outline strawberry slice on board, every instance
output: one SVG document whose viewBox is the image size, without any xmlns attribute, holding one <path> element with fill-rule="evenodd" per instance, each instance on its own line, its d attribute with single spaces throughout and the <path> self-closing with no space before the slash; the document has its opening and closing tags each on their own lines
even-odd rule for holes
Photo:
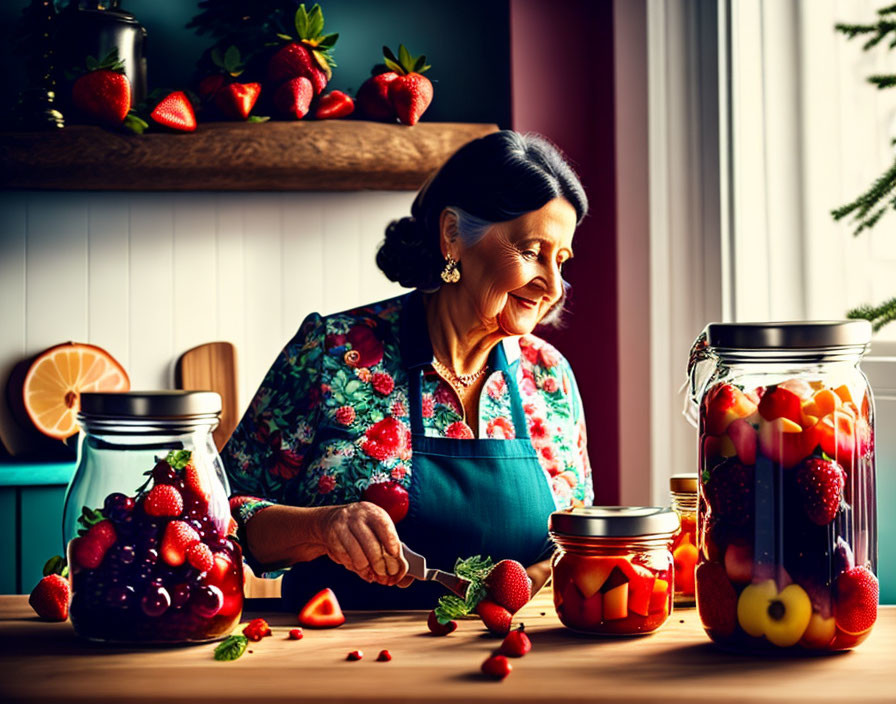
<svg viewBox="0 0 896 704">
<path fill-rule="evenodd" d="M 336 119 L 346 117 L 354 112 L 355 106 L 353 99 L 347 94 L 341 91 L 335 90 L 321 96 L 314 113 L 315 119 Z"/>
<path fill-rule="evenodd" d="M 389 83 L 389 99 L 399 120 L 403 124 L 411 126 L 415 125 L 431 103 L 433 96 L 433 87 L 428 78 L 421 75 L 431 67 L 426 64 L 425 56 L 413 57 L 404 45 L 399 45 L 398 58 L 387 46 L 383 47 L 385 65 L 399 76 Z"/>
<path fill-rule="evenodd" d="M 334 592 L 330 588 L 325 588 L 312 597 L 305 605 L 298 615 L 298 621 L 302 626 L 314 628 L 330 628 L 340 626 L 345 622 L 345 618 Z"/>
<path fill-rule="evenodd" d="M 191 132 L 196 130 L 197 123 L 192 104 L 184 92 L 176 91 L 169 94 L 159 102 L 150 114 L 150 118 L 160 125 L 178 131 Z"/>
</svg>

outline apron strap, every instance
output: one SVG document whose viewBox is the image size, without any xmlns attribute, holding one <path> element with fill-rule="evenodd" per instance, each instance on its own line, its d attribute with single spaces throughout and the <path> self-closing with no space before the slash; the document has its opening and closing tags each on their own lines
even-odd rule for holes
<svg viewBox="0 0 896 704">
<path fill-rule="evenodd" d="M 515 375 L 509 368 L 503 342 L 499 342 L 495 347 L 492 353 L 492 365 L 496 370 L 503 373 L 508 389 L 511 406 L 511 412 L 516 438 L 522 440 L 529 440 L 528 425 L 524 411 L 518 386 Z M 412 431 L 415 435 L 424 435 L 422 415 L 422 368 L 409 370 L 409 409 Z"/>
</svg>

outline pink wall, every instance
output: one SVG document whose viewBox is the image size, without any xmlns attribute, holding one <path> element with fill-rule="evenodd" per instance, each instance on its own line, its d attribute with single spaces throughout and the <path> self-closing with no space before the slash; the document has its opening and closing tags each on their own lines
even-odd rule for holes
<svg viewBox="0 0 896 704">
<path fill-rule="evenodd" d="M 616 208 L 613 7 L 612 0 L 569 0 L 547 3 L 542 0 L 510 0 L 512 125 L 515 130 L 538 132 L 555 142 L 567 155 L 580 175 L 590 200 L 590 214 L 579 229 L 574 242 L 575 257 L 568 278 L 573 287 L 568 327 L 544 334 L 569 358 L 582 393 L 588 425 L 590 456 L 594 473 L 596 503 L 613 504 L 620 502 L 619 419 L 616 240 L 617 218 Z"/>
</svg>

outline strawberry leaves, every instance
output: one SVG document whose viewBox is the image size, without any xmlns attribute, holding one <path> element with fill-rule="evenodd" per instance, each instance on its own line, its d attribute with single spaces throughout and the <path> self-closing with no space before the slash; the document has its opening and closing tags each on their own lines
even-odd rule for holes
<svg viewBox="0 0 896 704">
<path fill-rule="evenodd" d="M 398 58 L 387 46 L 383 46 L 384 63 L 390 70 L 394 71 L 400 75 L 405 75 L 411 73 L 417 73 L 421 74 L 432 67 L 426 63 L 426 57 L 423 55 L 415 58 L 403 44 L 399 44 Z"/>
<path fill-rule="evenodd" d="M 63 556 L 55 555 L 45 562 L 42 572 L 43 576 L 48 576 L 56 574 L 66 578 L 68 574 L 68 568 L 66 559 Z"/>
<path fill-rule="evenodd" d="M 453 595 L 447 595 L 440 598 L 437 606 L 434 610 L 439 623 L 444 624 L 456 618 L 462 617 L 474 612 L 479 603 L 486 595 L 485 581 L 493 566 L 493 562 L 489 556 L 483 557 L 478 555 L 465 559 L 458 559 L 455 565 L 454 571 L 456 575 L 470 582 L 464 599 Z"/>
<path fill-rule="evenodd" d="M 105 517 L 100 509 L 91 509 L 86 506 L 83 506 L 81 514 L 77 520 L 77 522 L 80 527 L 78 533 L 80 535 L 85 535 L 93 525 L 95 525 L 106 519 Z"/>
</svg>

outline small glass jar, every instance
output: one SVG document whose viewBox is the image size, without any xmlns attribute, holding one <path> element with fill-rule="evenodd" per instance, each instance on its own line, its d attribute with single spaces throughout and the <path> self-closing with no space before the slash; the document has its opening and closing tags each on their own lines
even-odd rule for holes
<svg viewBox="0 0 896 704">
<path fill-rule="evenodd" d="M 674 568 L 670 545 L 679 525 L 678 515 L 669 508 L 641 507 L 604 507 L 590 506 L 555 512 L 549 518 L 549 532 L 557 548 L 552 561 L 553 598 L 558 617 L 565 626 L 579 632 L 604 635 L 636 635 L 652 633 L 665 623 L 672 610 Z"/>
<path fill-rule="evenodd" d="M 675 569 L 674 592 L 674 602 L 677 607 L 695 606 L 695 571 L 698 558 L 697 541 L 697 491 L 698 475 L 693 473 L 674 474 L 670 479 L 671 508 L 679 515 L 681 526 L 671 545 Z"/>
<path fill-rule="evenodd" d="M 63 516 L 63 531 L 73 591 L 70 615 L 76 633 L 93 641 L 179 643 L 210 641 L 226 636 L 239 621 L 243 604 L 242 556 L 239 545 L 232 539 L 227 480 L 211 436 L 222 408 L 219 394 L 212 392 L 168 392 L 84 393 L 77 419 L 81 428 L 78 465 L 66 494 Z"/>
<path fill-rule="evenodd" d="M 878 601 L 874 424 L 872 393 L 859 366 L 872 332 L 867 321 L 791 323 L 710 324 L 694 345 L 689 368 L 693 416 L 699 429 L 698 567 L 696 573 L 696 605 L 709 638 L 727 649 L 742 651 L 777 651 L 793 649 L 833 651 L 853 648 L 867 637 L 876 621 Z"/>
</svg>

